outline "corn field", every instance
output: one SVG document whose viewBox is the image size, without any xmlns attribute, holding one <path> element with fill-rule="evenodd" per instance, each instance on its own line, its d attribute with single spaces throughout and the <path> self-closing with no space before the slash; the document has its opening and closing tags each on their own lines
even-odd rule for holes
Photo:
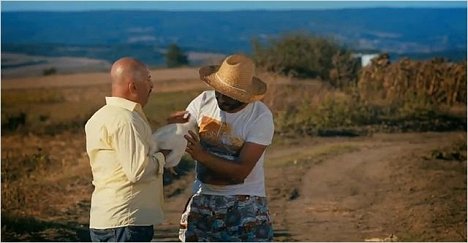
<svg viewBox="0 0 468 243">
<path fill-rule="evenodd" d="M 443 105 L 466 104 L 467 94 L 467 62 L 456 63 L 448 62 L 442 59 L 435 59 L 427 61 L 417 61 L 406 59 L 402 59 L 394 63 L 390 62 L 388 55 L 384 54 L 372 60 L 370 65 L 362 68 L 359 78 L 358 85 L 360 96 L 368 101 L 383 101 L 392 103 L 404 100 L 408 98 L 421 98 L 437 105 Z"/>
</svg>

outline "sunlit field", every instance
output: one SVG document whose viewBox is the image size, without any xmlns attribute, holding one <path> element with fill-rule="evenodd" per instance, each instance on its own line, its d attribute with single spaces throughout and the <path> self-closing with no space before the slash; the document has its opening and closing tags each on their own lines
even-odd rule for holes
<svg viewBox="0 0 468 243">
<path fill-rule="evenodd" d="M 298 80 L 262 72 L 262 76 L 269 84 L 269 91 L 264 101 L 272 110 L 275 120 L 275 135 L 273 144 L 268 148 L 265 162 L 267 191 L 277 241 L 362 241 L 371 239 L 407 241 L 466 241 L 466 104 L 453 104 L 435 108 L 417 102 L 390 110 L 371 102 L 360 103 L 347 91 L 337 90 L 318 80 Z M 2 241 L 89 241 L 88 227 L 90 199 L 93 188 L 91 171 L 85 149 L 84 124 L 91 115 L 105 103 L 104 97 L 110 95 L 110 82 L 71 86 L 53 85 L 35 88 L 14 88 L 13 79 L 2 90 L 1 178 L 2 182 Z M 196 78 L 196 69 L 186 71 L 191 77 L 173 75 L 167 78 L 156 75 L 154 92 L 144 110 L 154 130 L 166 123 L 165 119 L 171 112 L 185 109 L 191 100 L 208 87 Z M 176 240 L 180 213 L 189 196 L 193 175 L 193 162 L 188 155 L 178 168 L 179 176 L 165 175 L 166 221 L 156 228 L 155 241 Z M 66 83 L 71 76 L 61 75 L 53 78 Z"/>
</svg>

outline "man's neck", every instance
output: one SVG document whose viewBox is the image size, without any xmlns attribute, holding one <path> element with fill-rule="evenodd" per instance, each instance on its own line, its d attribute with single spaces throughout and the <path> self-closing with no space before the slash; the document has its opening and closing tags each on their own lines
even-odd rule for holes
<svg viewBox="0 0 468 243">
<path fill-rule="evenodd" d="M 224 112 L 231 113 L 236 113 L 244 109 L 249 103 L 247 103 L 243 105 L 242 106 L 231 111 L 226 111 Z"/>
</svg>

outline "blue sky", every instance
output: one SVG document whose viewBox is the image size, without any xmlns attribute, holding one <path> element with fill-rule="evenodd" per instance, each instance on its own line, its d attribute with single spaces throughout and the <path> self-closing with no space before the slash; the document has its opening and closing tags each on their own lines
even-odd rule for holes
<svg viewBox="0 0 468 243">
<path fill-rule="evenodd" d="M 460 0 L 458 1 L 130 1 L 33 1 L 1 1 L 2 12 L 5 11 L 73 11 L 96 10 L 252 10 L 259 9 L 274 10 L 297 9 L 328 9 L 351 8 L 388 7 L 466 7 L 468 2 Z"/>
</svg>

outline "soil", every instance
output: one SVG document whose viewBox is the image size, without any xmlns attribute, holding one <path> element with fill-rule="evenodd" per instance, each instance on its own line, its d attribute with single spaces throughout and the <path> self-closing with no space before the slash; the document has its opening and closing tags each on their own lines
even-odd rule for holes
<svg viewBox="0 0 468 243">
<path fill-rule="evenodd" d="M 368 137 L 354 138 L 321 138 L 305 139 L 286 144 L 278 144 L 268 151 L 267 161 L 280 161 L 279 165 L 266 165 L 266 183 L 270 209 L 275 231 L 275 241 L 466 241 L 466 161 L 433 159 L 430 155 L 436 150 L 441 149 L 457 140 L 466 140 L 466 133 L 413 133 L 409 134 L 379 134 Z M 194 173 L 190 173 L 166 187 L 166 221 L 156 228 L 155 241 L 177 241 L 178 221 L 185 202 L 190 195 L 190 187 Z M 303 151 L 327 147 L 329 151 L 325 153 L 304 153 Z"/>
</svg>

